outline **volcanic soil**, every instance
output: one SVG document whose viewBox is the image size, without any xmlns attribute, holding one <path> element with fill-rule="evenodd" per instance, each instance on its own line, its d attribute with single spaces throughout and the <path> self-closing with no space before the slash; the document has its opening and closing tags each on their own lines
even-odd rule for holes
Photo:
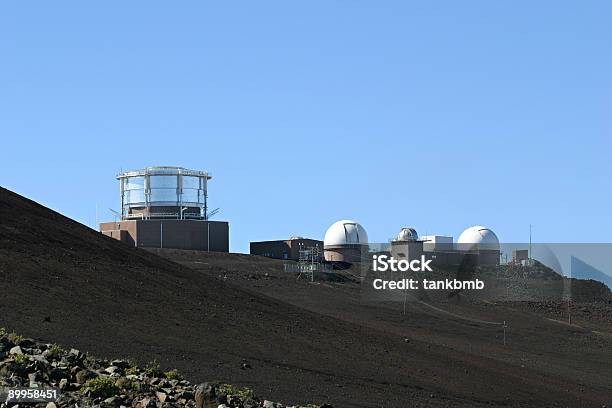
<svg viewBox="0 0 612 408">
<path fill-rule="evenodd" d="M 598 407 L 612 404 L 612 326 L 610 305 L 604 302 L 576 304 L 571 325 L 564 320 L 562 305 L 486 303 L 407 303 L 405 310 L 402 304 L 365 302 L 361 297 L 359 283 L 352 272 L 338 274 L 338 280 L 313 282 L 283 271 L 281 262 L 255 256 L 170 250 L 146 251 L 123 244 L 5 189 L 0 190 L 0 325 L 29 337 L 79 349 L 101 357 L 128 357 L 143 363 L 156 359 L 166 368 L 177 368 L 192 382 L 217 380 L 253 388 L 258 395 L 287 403 L 329 403 L 336 407 Z M 508 322 L 505 346 L 502 327 L 487 322 Z"/>
</svg>

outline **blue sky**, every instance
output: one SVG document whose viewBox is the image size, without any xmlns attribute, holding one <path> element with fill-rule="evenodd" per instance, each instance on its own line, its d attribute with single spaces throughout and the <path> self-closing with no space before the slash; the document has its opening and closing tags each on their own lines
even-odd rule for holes
<svg viewBox="0 0 612 408">
<path fill-rule="evenodd" d="M 114 177 L 119 171 L 153 165 L 175 165 L 211 171 L 210 203 L 223 210 L 217 218 L 230 221 L 231 251 L 245 252 L 251 240 L 278 239 L 297 234 L 321 238 L 331 222 L 348 217 L 363 223 L 373 241 L 385 242 L 404 226 L 413 226 L 421 233 L 459 235 L 464 228 L 477 223 L 491 227 L 504 242 L 526 242 L 530 223 L 534 224 L 534 238 L 541 242 L 610 242 L 612 120 L 612 3 L 591 1 L 269 1 L 213 2 L 37 2 L 4 2 L 0 7 L 0 184 L 93 227 L 98 206 L 101 219 L 113 219 L 108 208 L 118 209 L 118 186 Z"/>
</svg>

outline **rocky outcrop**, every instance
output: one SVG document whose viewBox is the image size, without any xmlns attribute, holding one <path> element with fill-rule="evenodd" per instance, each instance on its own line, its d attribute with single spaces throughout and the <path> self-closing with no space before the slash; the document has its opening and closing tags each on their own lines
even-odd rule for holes
<svg viewBox="0 0 612 408">
<path fill-rule="evenodd" d="M 6 390 L 19 387 L 24 387 L 40 389 L 47 388 L 56 388 L 60 397 L 54 401 L 39 401 L 36 406 L 49 408 L 64 407 L 120 407 L 148 408 L 169 407 L 224 408 L 253 408 L 257 407 L 280 408 L 288 408 L 282 404 L 260 399 L 254 395 L 251 389 L 213 382 L 209 382 L 197 385 L 186 380 L 175 370 L 163 372 L 155 361 L 144 367 L 139 367 L 131 361 L 122 359 L 110 360 L 99 359 L 74 349 L 66 350 L 56 345 L 37 342 L 0 329 L 0 387 Z M 0 407 L 16 407 L 24 405 L 16 401 L 8 402 L 0 401 Z M 315 405 L 308 405 L 303 408 L 318 407 Z M 324 404 L 322 408 L 331 406 Z"/>
</svg>

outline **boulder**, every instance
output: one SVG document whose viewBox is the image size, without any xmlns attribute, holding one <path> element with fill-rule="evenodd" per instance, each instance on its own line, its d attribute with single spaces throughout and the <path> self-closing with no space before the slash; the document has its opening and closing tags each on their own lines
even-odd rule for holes
<svg viewBox="0 0 612 408">
<path fill-rule="evenodd" d="M 118 371 L 119 369 L 119 367 L 113 365 L 108 367 L 104 369 L 104 371 L 109 374 L 112 374 Z"/>
<path fill-rule="evenodd" d="M 78 384 L 83 384 L 87 381 L 94 378 L 98 377 L 98 374 L 91 370 L 84 369 L 79 371 L 75 374 L 75 379 Z"/>
<path fill-rule="evenodd" d="M 137 406 L 139 406 L 142 408 L 156 408 L 157 406 L 157 405 L 154 400 L 149 398 L 144 398 L 146 399 L 141 400 Z"/>
<path fill-rule="evenodd" d="M 33 339 L 29 338 L 23 338 L 25 339 L 21 339 L 18 343 L 19 346 L 23 348 L 31 348 L 35 346 L 36 344 L 36 343 Z"/>
<path fill-rule="evenodd" d="M 22 355 L 24 354 L 20 346 L 15 346 L 11 348 L 9 352 L 10 355 Z"/>
<path fill-rule="evenodd" d="M 165 402 L 167 398 L 167 394 L 163 392 L 157 391 L 155 393 L 158 400 L 163 403 Z"/>
<path fill-rule="evenodd" d="M 104 400 L 104 402 L 105 404 L 114 406 L 115 405 L 116 405 L 118 399 L 116 398 L 118 397 L 111 397 Z"/>
<path fill-rule="evenodd" d="M 124 370 L 130 367 L 130 363 L 126 360 L 120 359 L 115 359 L 110 362 L 112 366 L 115 366 L 120 368 Z"/>
<path fill-rule="evenodd" d="M 49 378 L 55 381 L 62 381 L 60 380 L 65 379 L 67 380 L 71 378 L 71 375 L 69 370 L 65 367 L 54 367 L 49 373 Z"/>
<path fill-rule="evenodd" d="M 219 385 L 218 383 L 213 383 L 207 382 L 201 384 L 197 386 L 195 393 L 195 408 L 217 408 L 217 393 Z"/>
</svg>

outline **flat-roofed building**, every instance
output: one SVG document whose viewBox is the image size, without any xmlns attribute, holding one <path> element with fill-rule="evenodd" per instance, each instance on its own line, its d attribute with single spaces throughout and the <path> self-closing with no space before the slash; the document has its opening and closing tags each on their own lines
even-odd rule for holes
<svg viewBox="0 0 612 408">
<path fill-rule="evenodd" d="M 297 261 L 300 259 L 300 251 L 304 251 L 310 248 L 319 248 L 319 251 L 315 251 L 315 253 L 323 254 L 323 241 L 305 238 L 299 236 L 295 236 L 285 240 L 275 240 L 250 242 L 250 254 L 263 256 L 276 259 L 294 260 Z M 322 259 L 315 259 L 315 261 L 319 261 Z"/>
</svg>

